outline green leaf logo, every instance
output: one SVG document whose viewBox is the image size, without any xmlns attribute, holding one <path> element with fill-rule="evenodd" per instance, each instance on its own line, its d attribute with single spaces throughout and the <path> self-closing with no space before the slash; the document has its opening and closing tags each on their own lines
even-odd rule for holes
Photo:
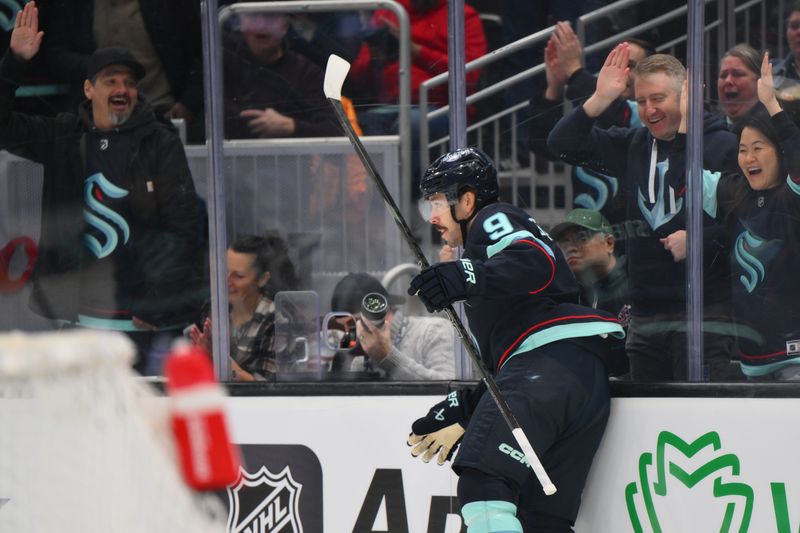
<svg viewBox="0 0 800 533">
<path fill-rule="evenodd" d="M 661 503 L 668 498 L 668 482 L 678 482 L 687 489 L 691 489 L 707 478 L 713 480 L 712 497 L 723 504 L 724 511 L 718 531 L 722 533 L 744 533 L 748 531 L 753 508 L 754 492 L 749 485 L 729 479 L 740 475 L 740 465 L 738 457 L 733 454 L 720 452 L 721 444 L 719 435 L 715 432 L 706 433 L 689 444 L 671 432 L 663 431 L 657 437 L 654 465 L 652 452 L 645 452 L 640 455 L 638 463 L 639 481 L 627 484 L 625 491 L 625 498 L 630 521 L 635 533 L 650 531 L 654 533 L 663 533 L 662 524 L 657 513 Z M 700 451 L 703 457 L 710 457 L 707 461 L 691 470 L 684 469 L 675 462 L 680 458 L 690 462 L 693 457 L 697 458 Z M 704 494 L 698 492 L 697 497 L 702 498 Z M 676 458 L 669 461 L 668 457 Z"/>
</svg>

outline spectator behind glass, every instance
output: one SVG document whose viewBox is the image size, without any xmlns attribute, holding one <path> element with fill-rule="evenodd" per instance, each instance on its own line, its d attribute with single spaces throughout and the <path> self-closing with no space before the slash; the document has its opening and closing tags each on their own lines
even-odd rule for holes
<svg viewBox="0 0 800 533">
<path fill-rule="evenodd" d="M 568 21 L 561 23 L 574 25 L 580 15 L 601 6 L 600 0 L 576 0 L 564 1 L 542 0 L 503 0 L 502 5 L 502 24 L 503 44 L 507 45 L 537 32 L 558 21 Z M 542 92 L 540 77 L 531 77 L 524 81 L 511 85 L 504 93 L 506 107 L 512 107 Z M 538 62 L 542 48 L 541 43 L 510 55 L 506 60 L 507 77 L 533 68 Z M 523 126 L 531 118 L 529 109 L 523 109 L 517 112 L 517 156 L 519 164 L 523 167 L 529 166 L 529 134 L 530 128 Z M 594 25 L 589 25 L 589 31 L 593 33 Z M 511 124 L 505 124 L 503 128 L 510 128 Z M 596 42 L 593 37 L 589 42 Z M 503 147 L 507 151 L 511 147 Z M 515 160 L 512 165 L 518 164 Z"/>
<path fill-rule="evenodd" d="M 455 378 L 454 361 L 454 331 L 448 321 L 437 317 L 416 317 L 406 316 L 396 306 L 404 301 L 403 297 L 390 295 L 378 280 L 366 273 L 351 273 L 340 280 L 334 289 L 331 301 L 331 311 L 350 313 L 357 318 L 356 328 L 358 341 L 368 361 L 359 358 L 353 359 L 352 370 L 363 370 L 366 364 L 375 365 L 390 380 L 447 380 Z M 386 316 L 384 324 L 380 327 L 360 317 L 361 303 L 364 296 L 372 291 L 384 295 L 392 306 Z"/>
<path fill-rule="evenodd" d="M 38 257 L 33 276 L 32 309 L 39 314 L 74 326 L 125 331 L 140 349 L 136 369 L 149 372 L 147 357 L 155 338 L 175 335 L 194 319 L 200 303 L 208 296 L 201 276 L 202 260 L 197 197 L 183 147 L 174 129 L 158 121 L 150 105 L 138 98 L 137 82 L 146 71 L 126 49 L 117 47 L 99 49 L 90 57 L 84 87 L 85 100 L 76 114 L 61 114 L 54 118 L 10 113 L 15 90 L 29 61 L 38 53 L 44 34 L 38 30 L 38 10 L 32 1 L 18 15 L 9 48 L 0 65 L 0 148 L 43 165 L 42 215 Z"/>
<path fill-rule="evenodd" d="M 224 36 L 225 134 L 227 138 L 268 138 L 341 136 L 342 132 L 332 109 L 323 92 L 323 71 L 311 61 L 287 48 L 284 41 L 288 28 L 288 18 L 281 14 L 239 14 L 232 25 L 233 29 Z"/>
<path fill-rule="evenodd" d="M 610 223 L 599 211 L 584 209 L 574 209 L 567 216 L 565 221 L 557 225 L 549 232 L 564 254 L 570 269 L 575 276 L 579 287 L 579 304 L 586 306 L 607 311 L 617 317 L 623 327 L 627 329 L 630 311 L 629 286 L 624 255 L 617 257 L 615 253 L 615 240 Z M 605 359 L 610 376 L 622 376 L 628 372 L 628 362 L 623 339 L 612 339 L 611 354 Z"/>
<path fill-rule="evenodd" d="M 759 116 L 747 116 L 740 122 L 738 163 L 739 171 L 733 173 L 703 172 L 704 210 L 723 223 L 735 252 L 731 258 L 734 319 L 737 324 L 742 373 L 752 380 L 800 380 L 800 286 L 796 274 L 800 269 L 800 255 L 797 251 L 800 231 L 800 131 L 787 112 L 783 111 L 775 95 L 771 67 L 765 53 L 757 89 L 759 99 L 771 117 L 766 121 Z M 669 158 L 669 175 L 685 174 L 686 158 L 683 151 L 675 151 Z M 679 142 L 685 143 L 686 118 L 679 127 Z M 688 106 L 685 97 L 681 103 L 684 118 Z"/>
<path fill-rule="evenodd" d="M 583 67 L 583 47 L 568 22 L 558 22 L 546 46 L 544 55 L 547 86 L 543 94 L 531 97 L 530 112 L 530 132 L 531 150 L 538 155 L 557 161 L 559 157 L 547 148 L 547 137 L 563 114 L 564 96 L 573 105 L 579 105 L 593 93 L 596 87 L 596 77 Z M 573 166 L 571 176 L 573 195 L 573 205 L 578 208 L 597 210 L 615 224 L 625 219 L 625 183 L 614 176 L 579 166 Z M 613 126 L 630 127 L 641 127 L 642 123 L 636 111 L 633 90 L 633 74 L 631 69 L 626 87 L 621 96 L 606 109 L 598 119 L 597 126 L 604 128 Z M 652 45 L 644 41 L 634 39 L 629 41 L 629 65 L 632 70 L 642 60 L 653 53 Z"/>
<path fill-rule="evenodd" d="M 773 66 L 773 72 L 777 97 L 781 104 L 792 116 L 796 123 L 800 123 L 800 1 L 796 0 L 791 3 L 787 17 L 786 28 L 786 36 L 789 52 L 783 59 L 776 60 Z"/>
<path fill-rule="evenodd" d="M 275 336 L 275 306 L 273 301 L 276 293 L 282 290 L 297 290 L 297 277 L 285 244 L 277 235 L 260 236 L 242 235 L 236 239 L 227 252 L 227 278 L 230 313 L 230 349 L 232 376 L 234 381 L 274 380 L 276 371 Z M 211 354 L 211 320 L 206 311 L 201 331 L 195 324 L 189 329 L 188 334 L 193 343 L 204 348 Z"/>
<path fill-rule="evenodd" d="M 48 0 L 41 5 L 41 25 L 46 34 L 41 53 L 44 69 L 58 82 L 70 84 L 71 104 L 65 111 L 74 109 L 83 98 L 83 78 L 90 56 L 96 49 L 111 46 L 124 46 L 145 68 L 145 75 L 139 83 L 140 92 L 147 97 L 157 115 L 186 121 L 188 142 L 203 142 L 205 138 L 203 111 L 202 47 L 199 3 L 192 0 L 116 0 L 112 3 L 104 0 Z"/>
<path fill-rule="evenodd" d="M 737 44 L 726 52 L 720 61 L 717 88 L 720 107 L 730 128 L 733 129 L 738 122 L 750 114 L 760 114 L 762 118 L 768 120 L 769 116 L 764 107 L 758 100 L 757 87 L 757 81 L 759 76 L 761 59 L 759 53 L 747 44 Z"/>
<path fill-rule="evenodd" d="M 386 10 L 378 10 L 373 14 L 364 44 L 352 66 L 351 77 L 360 123 L 366 135 L 389 135 L 398 133 L 399 108 L 398 104 L 399 48 L 399 29 L 394 14 Z M 412 175 L 416 181 L 420 173 L 419 165 L 420 151 L 418 134 L 421 117 L 417 105 L 419 101 L 419 86 L 425 81 L 448 70 L 448 20 L 446 0 L 398 0 L 408 13 L 410 22 L 411 78 L 411 114 L 412 150 L 414 158 L 412 162 Z M 464 5 L 465 60 L 469 62 L 485 54 L 487 49 L 482 23 L 476 10 L 468 5 Z M 429 93 L 429 111 L 448 103 L 448 86 L 444 83 Z M 429 125 L 430 139 L 442 138 L 447 132 L 448 120 L 445 115 L 434 120 Z M 479 70 L 474 70 L 466 74 L 466 91 L 469 95 L 476 89 L 480 74 Z M 377 106 L 364 106 L 368 102 L 377 102 Z M 412 185 L 413 195 L 418 194 L 417 187 Z"/>
<path fill-rule="evenodd" d="M 684 147 L 675 142 L 681 121 L 680 97 L 686 73 L 682 64 L 672 56 L 657 54 L 647 57 L 636 65 L 634 87 L 639 116 L 646 128 L 601 128 L 596 125 L 599 116 L 621 96 L 628 84 L 629 68 L 629 45 L 623 42 L 609 54 L 599 74 L 596 89 L 589 99 L 559 121 L 548 138 L 548 147 L 567 161 L 618 177 L 625 182 L 629 219 L 626 224 L 637 229 L 625 242 L 631 291 L 631 316 L 626 344 L 633 379 L 650 381 L 687 379 L 686 330 L 678 326 L 686 322 L 686 272 L 683 252 L 685 243 L 685 179 L 666 179 L 667 157 Z M 730 334 L 730 279 L 724 229 L 710 217 L 705 217 L 702 236 L 704 249 L 704 316 L 705 374 L 709 380 L 727 380 L 730 375 L 730 358 L 734 348 L 734 337 Z M 707 113 L 704 118 L 704 166 L 717 170 L 730 170 L 736 167 L 736 139 L 720 118 Z"/>
</svg>

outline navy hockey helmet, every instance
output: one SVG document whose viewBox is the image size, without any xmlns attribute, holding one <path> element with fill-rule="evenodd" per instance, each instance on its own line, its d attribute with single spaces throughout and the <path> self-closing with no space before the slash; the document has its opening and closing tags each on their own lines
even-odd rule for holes
<svg viewBox="0 0 800 533">
<path fill-rule="evenodd" d="M 464 148 L 445 154 L 436 159 L 427 169 L 420 182 L 421 197 L 419 203 L 420 213 L 425 220 L 430 220 L 433 212 L 437 209 L 445 207 L 444 202 L 438 207 L 439 200 L 431 202 L 430 197 L 437 193 L 443 193 L 449 206 L 453 219 L 463 224 L 462 235 L 466 236 L 466 223 L 474 217 L 483 206 L 497 201 L 499 194 L 499 186 L 496 169 L 489 157 L 477 148 Z M 460 220 L 456 217 L 455 208 L 460 196 L 469 189 L 476 194 L 476 208 L 466 220 Z"/>
<path fill-rule="evenodd" d="M 499 194 L 499 186 L 496 169 L 489 157 L 477 148 L 466 148 L 450 152 L 439 157 L 427 168 L 420 182 L 421 197 L 424 199 L 437 192 L 447 193 L 455 193 L 456 197 L 468 189 L 474 190 L 478 203 L 486 204 L 496 200 Z"/>
</svg>

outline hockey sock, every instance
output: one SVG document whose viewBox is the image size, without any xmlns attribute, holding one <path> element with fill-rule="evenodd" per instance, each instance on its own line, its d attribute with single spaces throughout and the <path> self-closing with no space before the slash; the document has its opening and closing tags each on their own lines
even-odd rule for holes
<svg viewBox="0 0 800 533">
<path fill-rule="evenodd" d="M 494 501 L 481 501 L 469 503 L 463 506 L 461 511 L 468 533 L 524 533 L 521 524 L 516 517 L 516 505 L 506 501 L 496 500 Z"/>
</svg>

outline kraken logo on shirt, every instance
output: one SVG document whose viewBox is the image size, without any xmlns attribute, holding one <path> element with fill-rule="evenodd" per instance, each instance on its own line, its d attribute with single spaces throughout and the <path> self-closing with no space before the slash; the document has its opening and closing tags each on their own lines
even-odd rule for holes
<svg viewBox="0 0 800 533">
<path fill-rule="evenodd" d="M 678 212 L 682 209 L 683 203 L 683 198 L 676 198 L 675 191 L 672 186 L 668 186 L 669 198 L 669 203 L 668 207 L 664 192 L 665 184 L 665 175 L 669 167 L 667 160 L 656 163 L 656 174 L 658 177 L 658 190 L 655 197 L 656 200 L 651 209 L 647 207 L 647 203 L 641 189 L 638 190 L 638 205 L 643 216 L 653 230 L 655 230 L 672 220 Z"/>
<path fill-rule="evenodd" d="M 766 270 L 765 266 L 778 252 L 781 246 L 781 240 L 767 241 L 753 234 L 749 230 L 745 230 L 737 237 L 734 248 L 735 259 L 745 274 L 741 275 L 739 279 L 749 293 L 752 293 L 755 289 L 766 277 Z"/>
<path fill-rule="evenodd" d="M 86 205 L 84 212 L 84 220 L 95 229 L 102 234 L 105 242 L 101 243 L 99 239 L 88 232 L 84 234 L 84 239 L 87 246 L 97 258 L 107 257 L 115 250 L 119 243 L 118 231 L 122 233 L 124 244 L 128 242 L 130 235 L 130 228 L 128 222 L 119 214 L 101 202 L 102 198 L 107 197 L 118 199 L 127 196 L 128 192 L 107 180 L 102 173 L 95 173 L 85 180 L 84 198 Z"/>
</svg>

